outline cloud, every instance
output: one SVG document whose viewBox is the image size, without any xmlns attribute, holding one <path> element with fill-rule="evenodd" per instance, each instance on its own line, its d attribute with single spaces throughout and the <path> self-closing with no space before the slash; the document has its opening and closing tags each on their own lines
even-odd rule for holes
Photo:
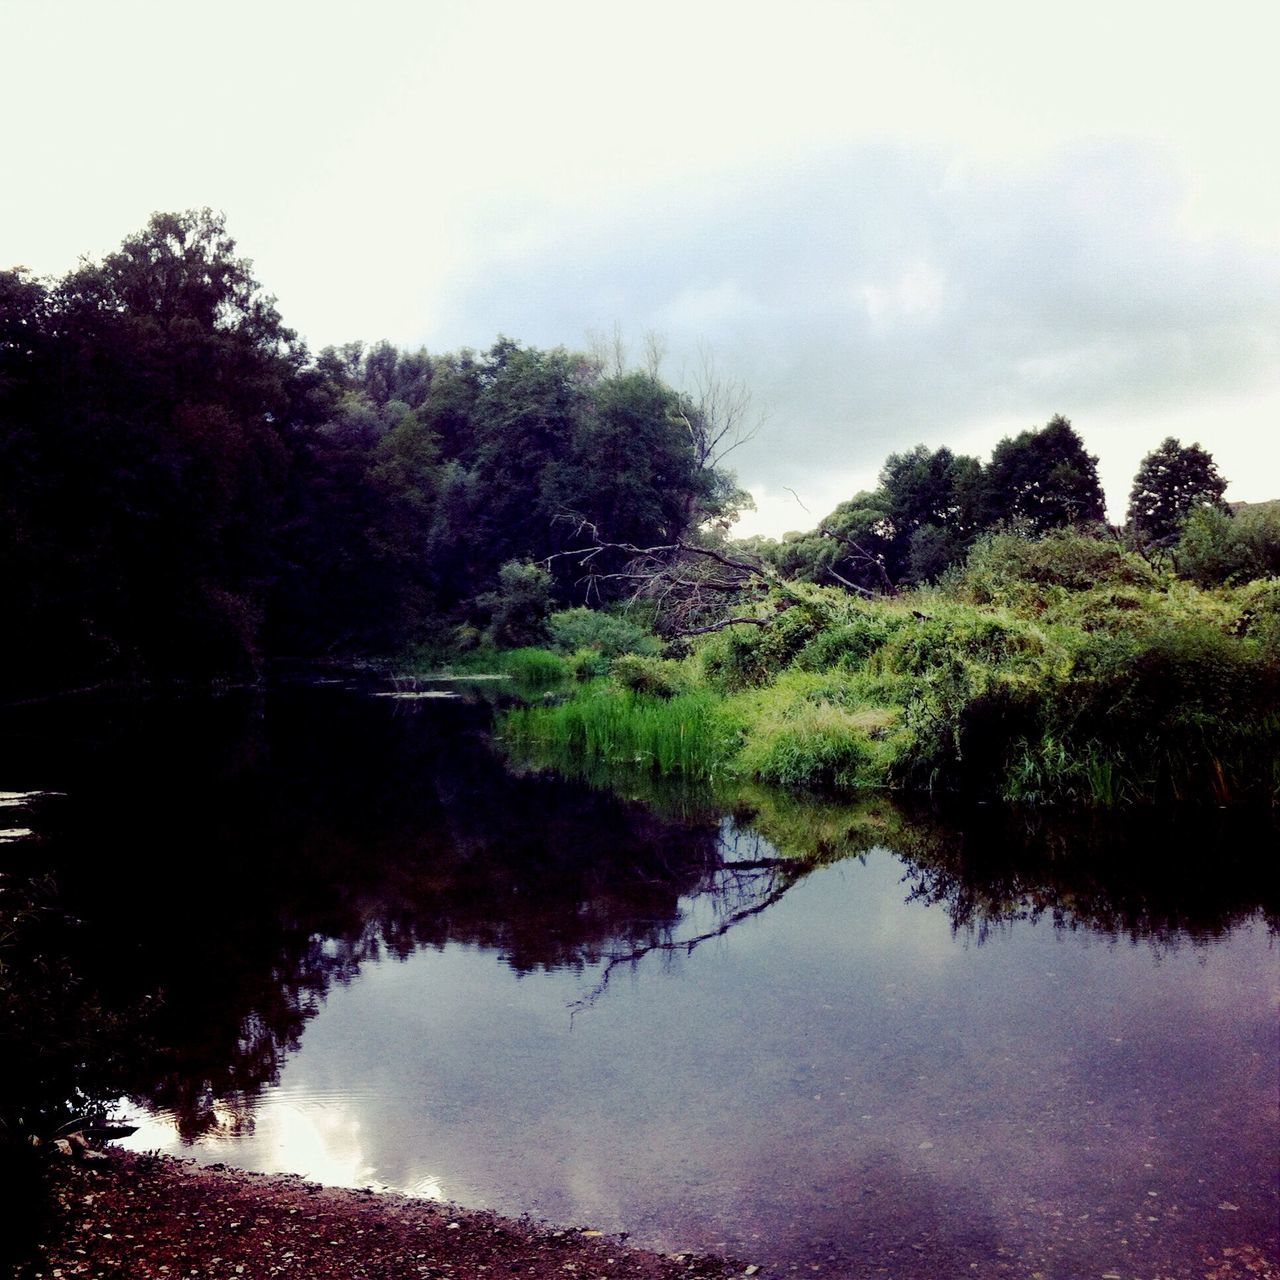
<svg viewBox="0 0 1280 1280">
<path fill-rule="evenodd" d="M 440 306 L 429 339 L 438 343 L 460 333 L 481 344 L 499 330 L 538 344 L 569 343 L 616 324 L 635 339 L 651 328 L 666 333 L 670 354 L 666 374 L 677 382 L 700 342 L 710 343 L 724 372 L 744 378 L 769 410 L 768 427 L 732 459 L 745 484 L 829 492 L 832 474 L 873 475 L 889 450 L 976 440 L 985 451 L 1003 434 L 1067 413 L 1095 452 L 1130 454 L 1161 412 L 1265 393 L 1280 383 L 1280 258 L 1266 247 L 1190 234 L 1180 220 L 1185 189 L 1162 151 L 1126 142 L 1062 149 L 1035 166 L 954 165 L 944 153 L 884 144 L 827 151 L 798 163 L 727 174 L 681 201 L 668 188 L 587 216 L 537 226 L 538 210 L 522 211 L 530 251 L 477 268 Z M 1259 431 L 1246 412 L 1243 423 L 1205 422 L 1202 438 L 1212 452 L 1217 432 Z"/>
</svg>

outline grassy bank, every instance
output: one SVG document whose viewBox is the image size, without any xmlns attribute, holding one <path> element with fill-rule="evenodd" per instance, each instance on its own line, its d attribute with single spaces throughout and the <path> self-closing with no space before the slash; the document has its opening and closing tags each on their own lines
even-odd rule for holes
<svg viewBox="0 0 1280 1280">
<path fill-rule="evenodd" d="M 1229 805 L 1280 798 L 1280 582 L 1274 579 L 1207 591 L 1162 574 L 1115 544 L 1063 534 L 1043 539 L 992 537 L 940 586 L 893 599 L 864 600 L 834 589 L 791 583 L 766 605 L 767 626 L 739 625 L 713 635 L 679 659 L 631 654 L 614 658 L 605 677 L 578 659 L 578 681 L 552 705 L 529 706 L 507 715 L 501 729 L 513 752 L 558 767 L 603 764 L 698 779 L 727 774 L 781 785 L 842 791 L 871 788 L 957 793 L 1006 801 L 1107 806 L 1173 801 Z"/>
</svg>

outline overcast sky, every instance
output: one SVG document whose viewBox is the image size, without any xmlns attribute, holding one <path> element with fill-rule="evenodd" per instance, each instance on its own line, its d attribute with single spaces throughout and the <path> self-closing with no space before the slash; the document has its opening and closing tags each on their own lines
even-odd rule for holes
<svg viewBox="0 0 1280 1280">
<path fill-rule="evenodd" d="M 1209 448 L 1240 501 L 1280 497 L 1280 84 L 1280 7 L 1271 0 L 1078 0 L 1070 5 L 941 0 L 887 3 L 560 3 L 280 3 L 164 4 L 0 0 L 0 107 L 8 124 L 0 191 L 0 262 L 55 275 L 112 249 L 157 209 L 220 208 L 257 275 L 313 349 L 358 337 L 441 351 L 489 345 L 500 332 L 530 344 L 578 347 L 618 326 L 639 356 L 646 331 L 666 336 L 666 377 L 678 385 L 709 346 L 723 375 L 746 380 L 765 425 L 731 460 L 760 506 L 743 531 L 805 528 L 875 477 L 886 453 L 922 442 L 985 455 L 1002 436 L 1066 413 L 1100 461 L 1114 519 L 1120 518 L 1138 460 L 1169 433 Z"/>
</svg>

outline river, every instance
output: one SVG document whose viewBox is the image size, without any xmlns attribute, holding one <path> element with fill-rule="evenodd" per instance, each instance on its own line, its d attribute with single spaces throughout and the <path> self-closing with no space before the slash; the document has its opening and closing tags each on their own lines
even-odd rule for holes
<svg viewBox="0 0 1280 1280">
<path fill-rule="evenodd" d="M 137 1130 L 129 1145 L 346 1185 L 383 1187 L 616 1232 L 655 1248 L 723 1251 L 776 1270 L 833 1275 L 1195 1276 L 1277 1254 L 1277 977 L 1274 828 L 1215 815 L 1047 821 L 999 812 L 906 811 L 881 798 L 858 806 L 741 788 L 699 793 L 622 783 L 608 789 L 509 770 L 489 743 L 487 706 L 472 699 L 378 697 L 389 690 L 336 684 L 143 701 L 103 698 L 9 711 L 0 725 L 0 790 L 21 798 L 1 824 L 35 832 L 0 847 L 9 874 L 54 872 L 66 964 L 93 994 L 57 1016 L 95 1019 L 134 1050 L 90 1054 L 84 1097 L 119 1096 Z"/>
</svg>

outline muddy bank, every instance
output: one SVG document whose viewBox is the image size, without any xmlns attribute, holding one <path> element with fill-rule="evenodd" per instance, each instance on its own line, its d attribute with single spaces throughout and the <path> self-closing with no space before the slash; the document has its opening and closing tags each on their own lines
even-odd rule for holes
<svg viewBox="0 0 1280 1280">
<path fill-rule="evenodd" d="M 226 1280 L 293 1276 L 316 1280 L 477 1280 L 516 1274 L 536 1280 L 629 1276 L 641 1280 L 719 1280 L 756 1271 L 718 1258 L 660 1254 L 629 1248 L 620 1240 L 581 1228 L 563 1229 L 406 1197 L 324 1187 L 293 1176 L 257 1174 L 111 1150 L 105 1160 L 60 1162 L 52 1175 L 59 1223 L 33 1260 L 18 1271 L 19 1280 L 69 1280 L 72 1276 L 112 1280 L 173 1280 L 190 1277 Z"/>
</svg>

